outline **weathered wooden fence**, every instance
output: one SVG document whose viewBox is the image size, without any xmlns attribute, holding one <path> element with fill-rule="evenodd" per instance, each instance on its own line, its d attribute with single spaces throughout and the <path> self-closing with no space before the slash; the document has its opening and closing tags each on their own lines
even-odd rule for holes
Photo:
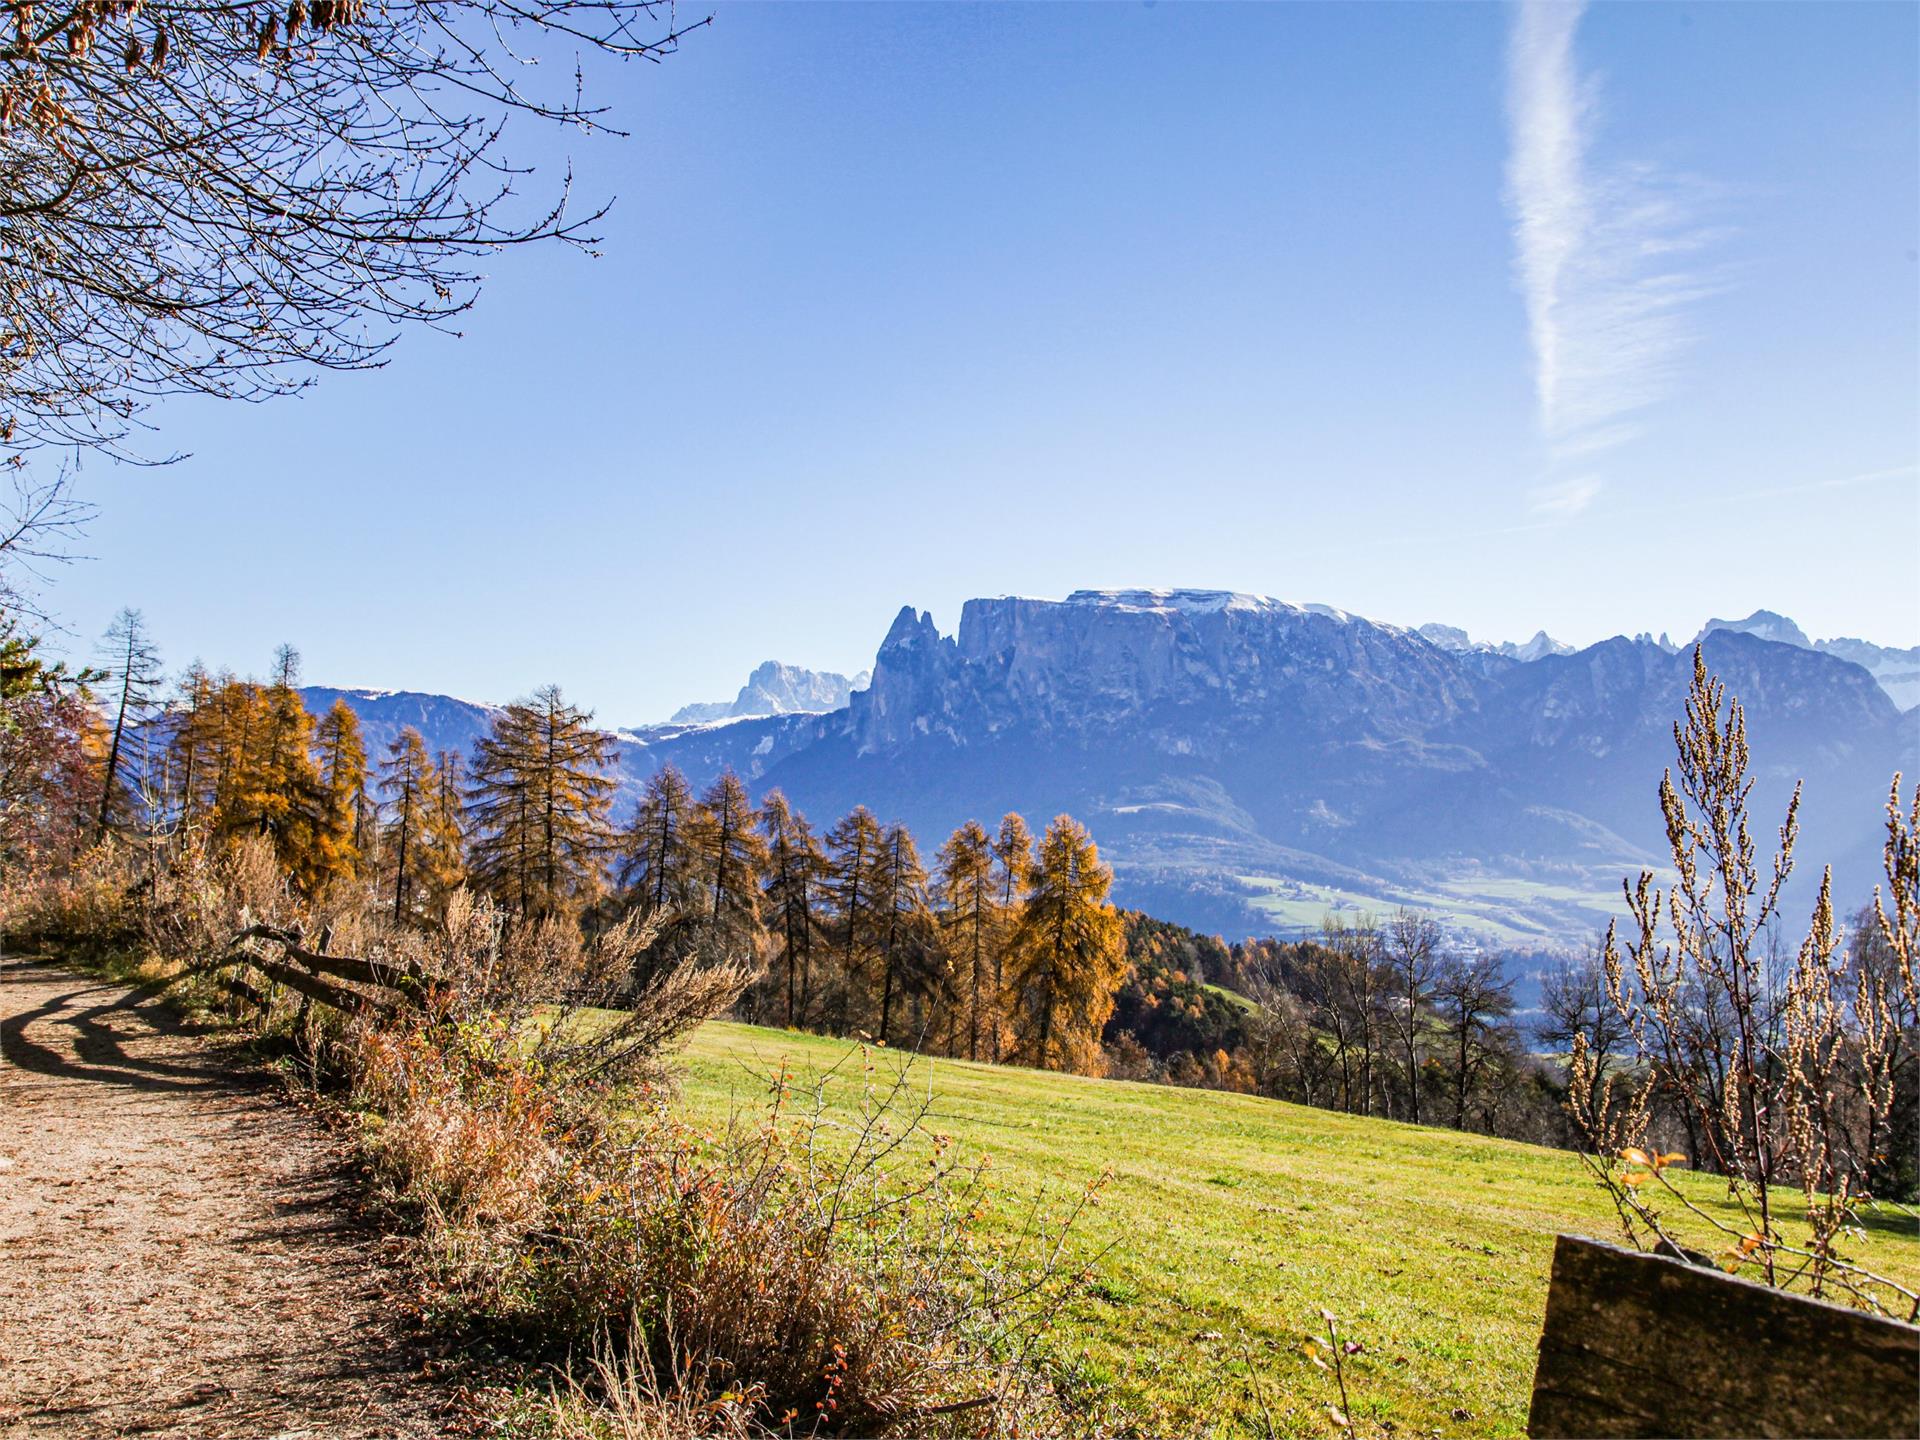
<svg viewBox="0 0 1920 1440">
<path fill-rule="evenodd" d="M 1537 1440 L 1605 1437 L 1920 1437 L 1920 1328 L 1743 1280 L 1707 1268 L 1563 1234 L 1557 1240 L 1528 1429 Z"/>
<path fill-rule="evenodd" d="M 310 948 L 302 931 L 257 924 L 236 933 L 223 952 L 205 967 L 228 993 L 243 1002 L 264 1008 L 269 997 L 238 971 L 247 967 L 301 995 L 306 1002 L 316 1001 L 347 1012 L 367 1007 L 388 1011 L 419 1003 L 425 992 L 426 977 L 409 967 L 329 953 L 326 933 Z M 263 954 L 250 943 L 261 940 L 277 947 L 278 954 Z"/>
</svg>

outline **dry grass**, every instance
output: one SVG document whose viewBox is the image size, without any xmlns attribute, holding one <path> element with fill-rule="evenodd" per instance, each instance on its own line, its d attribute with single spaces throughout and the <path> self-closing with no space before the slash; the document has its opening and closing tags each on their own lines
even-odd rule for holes
<svg viewBox="0 0 1920 1440">
<path fill-rule="evenodd" d="M 414 976 L 415 1003 L 345 1016 L 294 1001 L 252 971 L 269 1004 L 245 1010 L 246 1023 L 289 1042 L 307 1082 L 344 1100 L 379 1190 L 405 1222 L 438 1312 L 512 1340 L 530 1376 L 558 1377 L 524 1392 L 513 1424 L 533 1433 L 581 1436 L 803 1434 L 1023 1435 L 1085 1433 L 1095 1428 L 1065 1407 L 1036 1357 L 1036 1342 L 1076 1284 L 1056 1227 L 1030 1226 L 1023 1245 L 983 1241 L 984 1188 L 897 1093 L 873 1093 L 855 1121 L 784 1093 L 755 1119 L 704 1132 L 681 1120 L 661 1062 L 702 1021 L 729 1006 L 749 977 L 737 967 L 687 964 L 633 983 L 653 930 L 633 921 L 586 940 L 572 924 L 515 922 L 485 901 L 459 895 L 434 930 L 399 929 L 351 893 L 297 905 L 265 846 L 245 845 L 218 857 L 191 850 L 161 873 L 138 876 L 125 855 L 105 851 L 58 879 L 5 896 L 5 924 L 97 950 L 136 943 L 145 959 L 205 1000 L 205 963 L 245 929 L 262 926 Z"/>
</svg>

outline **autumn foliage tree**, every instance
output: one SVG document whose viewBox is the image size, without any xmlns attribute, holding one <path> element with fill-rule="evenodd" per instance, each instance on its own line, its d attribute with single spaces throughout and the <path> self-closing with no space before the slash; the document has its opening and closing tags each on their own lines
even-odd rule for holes
<svg viewBox="0 0 1920 1440">
<path fill-rule="evenodd" d="M 1107 900 L 1113 878 L 1084 827 L 1064 814 L 1053 821 L 1040 841 L 1031 880 L 1031 890 L 1011 938 L 1007 976 L 1015 1013 L 1015 1056 L 1022 1062 L 1043 1069 L 1090 1070 L 1126 963 L 1121 919 Z"/>
<path fill-rule="evenodd" d="M 367 839 L 364 828 L 367 805 L 367 759 L 357 714 L 344 700 L 337 699 L 316 726 L 317 809 L 313 853 L 308 862 L 309 882 L 315 891 L 336 880 L 352 879 L 360 872 Z"/>
<path fill-rule="evenodd" d="M 475 747 L 469 794 L 473 828 L 470 865 L 474 885 L 526 919 L 573 914 L 599 892 L 612 836 L 607 819 L 613 783 L 606 775 L 610 739 L 592 727 L 592 714 L 568 704 L 558 686 L 546 686 L 527 700 L 506 707 Z"/>
<path fill-rule="evenodd" d="M 389 816 L 387 837 L 391 868 L 392 914 L 397 923 L 408 915 L 427 885 L 425 832 L 428 828 L 438 781 L 419 731 L 408 725 L 392 742 L 380 769 L 379 789 Z"/>
<path fill-rule="evenodd" d="M 15 615 L 0 607 L 0 869 L 19 871 L 73 857 L 92 835 L 98 811 L 106 739 L 100 715 L 83 677 L 44 657 L 40 638 Z"/>
<path fill-rule="evenodd" d="M 122 761 L 130 726 L 137 728 L 149 713 L 164 680 L 159 654 L 140 611 L 125 607 L 116 616 L 104 637 L 102 649 L 113 702 L 113 719 L 100 789 L 100 802 L 95 829 L 95 840 L 103 839 L 117 811 L 129 809 L 124 798 Z"/>
<path fill-rule="evenodd" d="M 747 789 L 736 773 L 724 769 L 703 795 L 691 831 L 691 846 L 709 922 L 735 939 L 751 942 L 760 926 L 760 878 L 767 865 L 766 848 Z"/>
<path fill-rule="evenodd" d="M 880 902 L 884 884 L 884 833 L 878 820 L 862 805 L 834 825 L 825 839 L 828 858 L 827 914 L 832 928 L 837 971 L 834 977 L 833 1027 L 846 1034 L 858 1020 L 866 1022 L 871 989 L 871 971 L 889 915 Z"/>
<path fill-rule="evenodd" d="M 927 877 L 910 830 L 896 822 L 885 829 L 874 874 L 876 908 L 882 916 L 877 938 L 881 988 L 878 1038 L 885 1044 L 893 1037 L 892 1022 L 895 1003 L 911 993 L 922 1001 L 934 998 L 939 969 L 926 896 Z"/>
<path fill-rule="evenodd" d="M 957 1005 L 948 1050 L 978 1061 L 984 1044 L 991 1059 L 998 1053 L 999 998 L 993 978 L 1007 922 L 995 878 L 993 840 L 977 821 L 968 821 L 953 833 L 938 854 L 937 891 L 945 942 L 953 963 Z"/>
<path fill-rule="evenodd" d="M 325 871 L 317 855 L 322 801 L 318 772 L 311 746 L 313 719 L 297 689 L 300 656 L 291 646 L 282 646 L 276 654 L 274 679 L 267 686 L 231 686 L 226 699 L 227 782 L 216 815 L 216 827 L 225 838 L 253 833 L 269 841 L 288 872 L 309 883 Z"/>
<path fill-rule="evenodd" d="M 669 763 L 649 776 L 638 805 L 620 843 L 619 882 L 644 909 L 667 917 L 700 909 L 700 857 L 695 838 L 699 826 L 693 794 L 683 774 Z"/>
<path fill-rule="evenodd" d="M 778 946 L 778 962 L 784 973 L 784 1023 L 790 1026 L 804 1023 L 809 1012 L 815 948 L 820 936 L 820 915 L 826 858 L 810 824 L 777 789 L 766 794 L 760 812 L 761 832 L 767 858 L 762 908 Z"/>
</svg>

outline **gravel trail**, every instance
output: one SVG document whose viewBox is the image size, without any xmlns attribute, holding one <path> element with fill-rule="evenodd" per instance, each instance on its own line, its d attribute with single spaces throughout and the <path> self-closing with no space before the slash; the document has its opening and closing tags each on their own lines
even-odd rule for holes
<svg viewBox="0 0 1920 1440">
<path fill-rule="evenodd" d="M 340 1145 L 261 1074 L 228 1058 L 184 1024 L 150 991 L 29 962 L 0 964 L 0 1436 L 359 1437 L 411 1437 L 441 1434 L 395 1301 L 396 1272 L 380 1258 L 378 1238 L 354 1218 L 352 1178 Z"/>
</svg>

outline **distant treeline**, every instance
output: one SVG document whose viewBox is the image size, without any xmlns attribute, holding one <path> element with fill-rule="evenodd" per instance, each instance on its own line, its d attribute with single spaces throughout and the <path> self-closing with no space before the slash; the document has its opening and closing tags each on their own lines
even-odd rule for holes
<svg viewBox="0 0 1920 1440">
<path fill-rule="evenodd" d="M 1532 1035 L 1516 1020 L 1513 981 L 1501 956 L 1451 953 L 1435 921 L 1405 909 L 1385 919 L 1330 917 L 1313 939 L 1228 942 L 1134 912 L 1127 915 L 1129 973 L 1108 1028 L 1109 1071 L 1115 1075 L 1255 1093 L 1325 1108 L 1506 1135 L 1546 1143 L 1571 1142 L 1560 1108 L 1566 1085 L 1559 1065 L 1531 1054 Z"/>
<path fill-rule="evenodd" d="M 369 897 L 401 925 L 435 925 L 464 886 L 523 920 L 575 927 L 591 937 L 638 913 L 659 923 L 632 982 L 680 965 L 747 960 L 759 977 L 740 1001 L 742 1017 L 952 1056 L 1259 1094 L 1356 1113 L 1580 1146 L 1603 1116 L 1605 1082 L 1644 1083 L 1651 1118 L 1695 1155 L 1716 1156 L 1714 1084 L 1732 1044 L 1718 1010 L 1678 989 L 1665 1002 L 1687 1043 L 1650 1058 L 1631 1034 L 1622 974 L 1599 943 L 1543 974 L 1538 1018 L 1520 1025 L 1510 967 L 1500 956 L 1452 951 L 1434 920 L 1418 914 L 1328 919 L 1313 939 L 1226 941 L 1110 904 L 1111 875 L 1084 826 L 1062 814 L 1036 839 L 1019 814 L 962 824 L 928 857 L 909 829 L 857 807 L 820 831 L 776 789 L 755 799 L 731 771 L 697 794 L 672 766 L 652 775 L 624 827 L 612 823 L 611 740 L 551 686 L 498 712 L 471 755 L 431 754 L 412 728 L 370 760 L 355 712 L 342 700 L 316 721 L 297 690 L 298 655 L 283 648 L 269 682 L 189 669 L 164 700 L 157 663 L 132 614 L 115 626 L 121 664 L 107 676 L 45 671 L 20 642 L 8 650 L 11 699 L 0 760 L 0 859 L 16 863 L 72 856 L 112 833 L 144 842 L 154 856 L 185 844 L 265 840 L 301 898 Z M 1834 1108 L 1841 1145 L 1862 1186 L 1886 1196 L 1914 1193 L 1920 1128 L 1920 1046 L 1911 1002 L 1880 1014 L 1859 997 L 1834 1023 L 1862 1016 L 1876 1027 L 1836 1048 L 1863 1100 Z M 1902 997 L 1887 930 L 1862 914 L 1831 986 Z"/>
<path fill-rule="evenodd" d="M 860 806 L 820 832 L 775 790 L 754 803 L 740 777 L 727 771 L 698 795 L 671 766 L 651 776 L 628 823 L 612 824 L 611 740 L 552 686 L 499 711 L 471 755 L 430 754 L 418 731 L 406 728 L 379 758 L 367 756 L 356 712 L 342 700 L 315 721 L 298 694 L 298 655 L 284 648 L 265 683 L 190 668 L 168 701 L 81 739 L 98 766 L 99 821 L 66 825 L 71 845 L 114 831 L 153 839 L 201 834 L 217 845 L 256 835 L 269 842 L 294 887 L 314 901 L 343 886 L 373 892 L 396 920 L 433 924 L 460 887 L 486 894 L 514 916 L 600 930 L 639 910 L 663 922 L 646 967 L 749 958 L 763 975 L 741 1004 L 750 1018 L 959 1056 L 1100 1074 L 1102 1033 L 1126 970 L 1121 919 L 1107 897 L 1112 878 L 1084 827 L 1063 814 L 1036 839 L 1020 815 L 962 825 L 928 858 L 905 825 L 884 823 Z M 48 813 L 85 817 L 90 799 Z"/>
</svg>

